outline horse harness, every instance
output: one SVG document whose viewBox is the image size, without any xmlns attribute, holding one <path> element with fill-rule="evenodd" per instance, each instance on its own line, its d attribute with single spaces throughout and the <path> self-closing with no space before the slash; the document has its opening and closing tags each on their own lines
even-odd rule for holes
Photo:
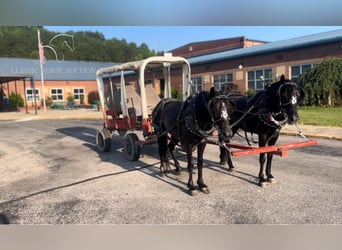
<svg viewBox="0 0 342 250">
<path fill-rule="evenodd" d="M 263 105 L 261 105 L 265 98 L 266 97 L 267 89 L 263 91 L 251 105 L 247 105 L 243 111 L 236 110 L 236 111 L 244 114 L 235 122 L 230 126 L 233 127 L 239 125 L 244 119 L 248 115 L 258 116 L 261 122 L 270 127 L 278 129 L 282 128 L 287 122 L 288 117 L 283 108 L 287 105 L 297 104 L 297 99 L 292 96 L 291 100 L 286 103 L 282 103 L 281 97 L 280 93 L 282 88 L 287 85 L 298 86 L 296 83 L 288 82 L 279 87 L 277 91 L 279 98 L 279 112 L 275 113 L 274 112 L 270 112 L 266 108 L 258 109 L 259 112 L 254 113 L 250 111 Z"/>
<path fill-rule="evenodd" d="M 209 114 L 211 127 L 209 130 L 205 130 L 200 127 L 198 119 L 196 115 L 196 103 L 193 96 L 188 97 L 182 104 L 178 114 L 177 119 L 173 127 L 168 130 L 162 131 L 160 125 L 159 127 L 157 135 L 162 136 L 166 134 L 171 130 L 177 127 L 177 132 L 180 136 L 180 123 L 185 122 L 186 129 L 192 134 L 201 138 L 204 140 L 212 133 L 215 128 L 215 124 L 224 119 L 228 119 L 228 113 L 226 109 L 222 112 L 220 119 L 215 120 L 211 111 L 209 107 L 213 100 L 217 100 L 228 99 L 228 97 L 223 95 L 216 96 L 207 103 L 204 96 L 202 94 L 202 99 L 205 104 L 206 109 Z M 176 100 L 172 99 L 165 99 L 162 104 L 159 108 L 162 109 L 168 103 Z"/>
</svg>

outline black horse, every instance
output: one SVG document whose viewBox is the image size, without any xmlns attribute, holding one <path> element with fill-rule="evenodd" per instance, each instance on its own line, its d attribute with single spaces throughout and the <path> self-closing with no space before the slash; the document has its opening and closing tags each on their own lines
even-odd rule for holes
<svg viewBox="0 0 342 250">
<path fill-rule="evenodd" d="M 236 100 L 236 108 L 234 112 L 231 116 L 230 122 L 232 127 L 233 135 L 240 129 L 245 130 L 245 137 L 248 143 L 247 132 L 258 135 L 258 141 L 259 147 L 275 145 L 278 139 L 281 128 L 287 123 L 290 124 L 295 124 L 299 121 L 299 116 L 297 111 L 299 103 L 304 99 L 304 91 L 294 82 L 288 80 L 282 75 L 279 81 L 269 85 L 262 91 L 254 95 L 249 99 L 245 97 L 241 97 Z M 260 153 L 259 161 L 260 165 L 259 176 L 259 185 L 264 187 L 267 181 L 271 183 L 275 182 L 274 178 L 271 172 L 271 168 L 273 153 L 267 153 L 266 172 L 267 180 L 264 176 L 264 166 L 266 159 L 265 153 Z M 222 165 L 227 161 L 229 171 L 233 171 L 234 167 L 228 149 L 224 147 L 220 147 L 220 161 Z"/>
<path fill-rule="evenodd" d="M 203 91 L 192 97 L 188 98 L 183 102 L 173 99 L 163 99 L 157 104 L 152 113 L 152 123 L 157 134 L 158 138 L 158 148 L 160 159 L 160 172 L 162 177 L 169 168 L 168 159 L 168 150 L 175 163 L 176 173 L 180 175 L 180 165 L 173 153 L 174 147 L 179 143 L 186 152 L 187 156 L 187 166 L 189 174 L 188 186 L 190 195 L 194 195 L 196 191 L 192 178 L 194 165 L 192 158 L 192 153 L 197 145 L 197 160 L 198 176 L 197 183 L 201 191 L 209 194 L 209 190 L 203 179 L 202 169 L 203 165 L 203 155 L 206 144 L 206 137 L 216 128 L 219 132 L 221 141 L 228 141 L 231 137 L 232 133 L 229 122 L 229 116 L 234 110 L 233 104 L 226 95 L 220 95 L 212 87 L 210 91 Z"/>
</svg>

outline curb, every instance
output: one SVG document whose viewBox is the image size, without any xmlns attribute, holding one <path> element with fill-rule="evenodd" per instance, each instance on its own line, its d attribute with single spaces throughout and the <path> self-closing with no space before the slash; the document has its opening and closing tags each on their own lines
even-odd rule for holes
<svg viewBox="0 0 342 250">
<path fill-rule="evenodd" d="M 326 139 L 337 140 L 342 141 L 342 137 L 330 135 L 321 134 L 317 134 L 305 133 L 305 137 L 307 137 L 307 139 L 316 138 Z M 300 137 L 299 135 L 294 132 L 285 131 L 281 131 L 280 134 L 291 136 L 291 135 L 293 136 Z"/>
</svg>

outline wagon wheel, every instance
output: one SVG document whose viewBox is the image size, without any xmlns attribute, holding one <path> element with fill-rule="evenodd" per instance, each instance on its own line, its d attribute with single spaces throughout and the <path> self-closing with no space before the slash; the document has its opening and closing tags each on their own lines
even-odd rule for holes
<svg viewBox="0 0 342 250">
<path fill-rule="evenodd" d="M 108 129 L 104 128 L 101 130 L 97 131 L 96 138 L 96 145 L 98 149 L 102 152 L 109 152 L 111 147 L 112 140 L 110 131 Z"/>
<path fill-rule="evenodd" d="M 141 152 L 141 145 L 135 143 L 139 141 L 139 139 L 137 135 L 133 133 L 130 133 L 126 135 L 126 136 L 124 144 L 124 154 L 127 159 L 131 161 L 135 161 L 139 159 Z"/>
</svg>

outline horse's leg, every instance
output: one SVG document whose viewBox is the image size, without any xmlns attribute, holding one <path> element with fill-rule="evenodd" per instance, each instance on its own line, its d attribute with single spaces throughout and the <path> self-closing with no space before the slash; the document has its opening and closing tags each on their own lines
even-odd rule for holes
<svg viewBox="0 0 342 250">
<path fill-rule="evenodd" d="M 175 157 L 174 155 L 174 151 L 175 147 L 178 142 L 178 140 L 174 138 L 173 137 L 168 145 L 168 148 L 171 156 L 175 164 L 176 170 L 176 175 L 180 175 L 181 173 L 180 165 L 178 161 Z"/>
<path fill-rule="evenodd" d="M 232 162 L 232 158 L 230 152 L 224 147 L 221 146 L 219 147 L 220 151 L 220 163 L 221 165 L 225 165 L 227 162 L 228 166 L 228 170 L 229 172 L 233 172 L 234 170 L 234 166 Z"/>
<path fill-rule="evenodd" d="M 260 153 L 259 157 L 259 161 L 260 167 L 258 178 L 259 176 L 259 184 L 261 187 L 265 187 L 266 185 L 266 180 L 264 176 L 264 167 L 266 159 L 266 154 L 264 153 Z M 266 146 L 267 142 L 266 135 L 260 134 L 259 137 L 259 147 L 263 147 Z"/>
<path fill-rule="evenodd" d="M 194 168 L 192 156 L 192 145 L 190 144 L 184 145 L 185 149 L 186 147 L 187 159 L 188 163 L 187 165 L 189 176 L 188 182 L 187 186 L 189 187 L 189 194 L 192 195 L 192 196 L 197 194 L 196 189 L 194 185 L 193 178 L 193 168 Z"/>
<path fill-rule="evenodd" d="M 203 158 L 204 150 L 206 146 L 206 143 L 199 143 L 197 147 L 197 160 L 198 176 L 197 183 L 201 191 L 206 194 L 209 194 L 209 190 L 207 186 L 204 182 L 203 177 Z"/>
<path fill-rule="evenodd" d="M 275 180 L 272 174 L 271 175 L 271 170 L 273 155 L 273 153 L 268 153 L 267 156 L 266 171 L 267 181 L 271 183 L 275 183 Z M 279 133 L 272 137 L 267 145 L 271 146 L 275 145 L 278 139 L 279 135 Z"/>
<path fill-rule="evenodd" d="M 226 152 L 227 156 L 228 170 L 229 172 L 233 172 L 235 167 L 234 166 L 232 162 L 232 158 L 231 154 L 227 149 Z"/>
<path fill-rule="evenodd" d="M 219 147 L 220 151 L 220 156 L 219 154 L 220 160 L 220 165 L 225 165 L 227 161 L 227 152 L 225 148 L 221 146 Z"/>
<path fill-rule="evenodd" d="M 161 177 L 165 176 L 166 170 L 166 169 L 170 168 L 168 166 L 167 149 L 167 136 L 165 135 L 163 136 L 158 137 L 157 141 L 158 143 L 158 150 L 160 158 L 160 175 Z"/>
</svg>

